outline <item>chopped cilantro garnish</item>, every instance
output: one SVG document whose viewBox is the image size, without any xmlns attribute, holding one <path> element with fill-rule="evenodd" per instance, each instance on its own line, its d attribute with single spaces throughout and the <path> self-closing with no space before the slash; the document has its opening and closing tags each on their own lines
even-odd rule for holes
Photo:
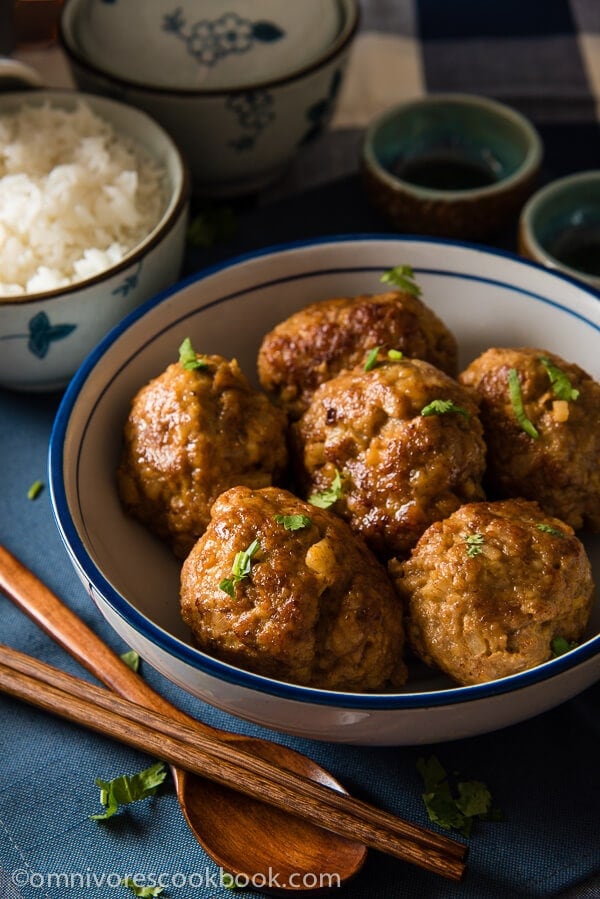
<svg viewBox="0 0 600 899">
<path fill-rule="evenodd" d="M 482 553 L 483 549 L 482 548 L 485 542 L 483 534 L 479 533 L 473 533 L 471 534 L 464 534 L 463 539 L 467 546 L 467 554 L 469 557 L 473 557 Z"/>
<path fill-rule="evenodd" d="M 454 828 L 465 836 L 469 836 L 474 819 L 498 819 L 498 812 L 492 809 L 492 798 L 488 787 L 480 781 L 457 781 L 455 792 L 450 785 L 446 771 L 435 756 L 430 756 L 429 759 L 420 758 L 417 763 L 417 768 L 424 782 L 425 791 L 422 795 L 430 820 L 446 830 Z"/>
<path fill-rule="evenodd" d="M 231 577 L 223 579 L 218 587 L 233 598 L 235 597 L 235 587 L 240 581 L 249 576 L 251 570 L 252 562 L 254 557 L 260 549 L 260 544 L 258 539 L 254 539 L 246 550 L 237 552 L 232 566 Z"/>
<path fill-rule="evenodd" d="M 146 899 L 159 896 L 163 892 L 165 888 L 159 885 L 138 885 L 134 877 L 128 877 L 121 880 L 121 885 L 129 888 L 136 897 L 142 897 L 142 899 Z"/>
<path fill-rule="evenodd" d="M 286 530 L 293 531 L 300 530 L 308 527 L 312 524 L 311 517 L 301 514 L 286 515 L 278 514 L 274 516 L 274 520 L 278 523 L 283 525 Z"/>
<path fill-rule="evenodd" d="M 105 809 L 105 812 L 89 816 L 93 820 L 105 820 L 113 816 L 117 811 L 120 805 L 124 805 L 141 800 L 153 795 L 164 780 L 167 774 L 165 766 L 161 761 L 135 775 L 122 775 L 108 782 L 102 780 L 98 778 L 95 782 L 100 789 L 100 800 Z"/>
<path fill-rule="evenodd" d="M 534 439 L 539 439 L 539 433 L 527 416 L 524 407 L 519 376 L 515 367 L 508 370 L 508 382 L 510 399 L 517 419 L 521 427 L 528 435 Z"/>
<path fill-rule="evenodd" d="M 385 284 L 390 284 L 400 288 L 403 291 L 416 297 L 420 296 L 422 291 L 419 285 L 414 281 L 414 272 L 411 266 L 407 265 L 400 265 L 388 270 L 381 276 L 380 281 Z"/>
<path fill-rule="evenodd" d="M 191 245 L 205 248 L 209 248 L 219 241 L 229 240 L 234 234 L 237 226 L 233 211 L 229 206 L 209 204 L 207 203 L 191 221 L 187 231 L 187 240 Z"/>
<path fill-rule="evenodd" d="M 344 487 L 342 477 L 339 471 L 336 468 L 334 477 L 330 487 L 324 491 L 313 494 L 308 498 L 308 502 L 320 508 L 326 509 L 333 505 L 342 495 Z"/>
<path fill-rule="evenodd" d="M 367 372 L 371 371 L 377 364 L 378 360 L 378 356 L 382 346 L 376 346 L 370 350 L 367 356 L 364 366 L 364 371 Z"/>
<path fill-rule="evenodd" d="M 184 339 L 179 348 L 179 361 L 182 367 L 187 370 L 193 370 L 207 367 L 207 361 L 203 358 L 198 356 L 192 346 L 190 338 L 189 337 Z"/>
<path fill-rule="evenodd" d="M 364 371 L 366 372 L 370 371 L 377 366 L 378 362 L 379 362 L 378 357 L 382 347 L 378 346 L 370 350 L 367 356 L 364 366 Z M 387 357 L 390 361 L 395 362 L 401 361 L 403 358 L 403 353 L 396 349 L 391 349 L 387 351 Z"/>
<path fill-rule="evenodd" d="M 28 489 L 27 496 L 28 500 L 35 500 L 39 496 L 43 489 L 43 482 L 40 480 L 35 480 Z"/>
<path fill-rule="evenodd" d="M 579 396 L 579 390 L 573 388 L 568 377 L 560 368 L 555 365 L 546 357 L 540 357 L 539 360 L 546 370 L 551 383 L 554 395 L 559 399 L 567 401 L 575 401 Z"/>
<path fill-rule="evenodd" d="M 471 417 L 469 411 L 463 407 L 455 403 L 451 400 L 435 399 L 421 409 L 421 416 L 440 415 L 448 413 L 457 413 L 469 418 Z"/>
<path fill-rule="evenodd" d="M 561 537 L 566 536 L 564 532 L 550 525 L 544 523 L 540 523 L 536 525 L 537 529 L 543 532 L 548 533 L 554 536 Z"/>
<path fill-rule="evenodd" d="M 122 661 L 123 661 L 135 672 L 137 672 L 139 668 L 140 660 L 139 654 L 135 650 L 130 650 L 120 655 Z"/>
<path fill-rule="evenodd" d="M 562 637 L 555 637 L 551 642 L 552 657 L 556 658 L 570 651 L 578 645 L 576 641 L 568 641 Z"/>
</svg>

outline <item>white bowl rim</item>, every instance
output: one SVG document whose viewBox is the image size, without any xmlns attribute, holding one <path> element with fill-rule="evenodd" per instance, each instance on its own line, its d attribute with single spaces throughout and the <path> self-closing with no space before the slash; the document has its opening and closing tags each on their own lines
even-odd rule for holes
<svg viewBox="0 0 600 899">
<path fill-rule="evenodd" d="M 310 62 L 281 76 L 238 86 L 215 88 L 203 88 L 199 87 L 187 88 L 153 84 L 116 75 L 89 60 L 71 37 L 67 37 L 66 20 L 70 5 L 65 6 L 59 20 L 58 31 L 59 42 L 67 59 L 82 69 L 91 72 L 96 76 L 123 89 L 160 95 L 201 98 L 229 96 L 231 94 L 242 95 L 260 90 L 270 89 L 296 81 L 328 65 L 330 61 L 341 55 L 349 46 L 357 32 L 361 16 L 358 0 L 343 0 L 346 17 L 338 34 L 326 48 Z"/>
<path fill-rule="evenodd" d="M 21 99 L 30 103 L 47 100 L 51 105 L 53 101 L 68 101 L 74 104 L 80 101 L 107 107 L 114 106 L 125 109 L 140 120 L 145 120 L 160 133 L 177 161 L 177 166 L 181 176 L 179 185 L 168 200 L 167 204 L 160 218 L 147 235 L 126 253 L 120 261 L 93 275 L 75 281 L 67 285 L 50 290 L 16 295 L 0 296 L 0 308 L 9 306 L 20 307 L 32 303 L 36 303 L 60 299 L 88 288 L 118 274 L 134 264 L 156 246 L 175 227 L 191 195 L 191 178 L 188 165 L 178 145 L 158 121 L 142 110 L 115 98 L 102 96 L 71 89 L 42 88 L 38 90 L 13 91 L 6 95 L 17 102 Z"/>
<path fill-rule="evenodd" d="M 454 705 L 489 698 L 531 686 L 574 668 L 600 654 L 600 633 L 566 653 L 535 667 L 501 679 L 480 684 L 413 693 L 355 693 L 314 688 L 271 679 L 223 662 L 180 640 L 156 625 L 127 601 L 108 581 L 90 557 L 70 516 L 63 480 L 63 450 L 70 417 L 80 392 L 96 364 L 110 347 L 130 326 L 147 312 L 184 288 L 216 273 L 256 258 L 317 245 L 386 241 L 431 243 L 458 247 L 508 259 L 569 283 L 600 302 L 600 293 L 575 279 L 544 267 L 509 251 L 465 241 L 407 234 L 354 233 L 313 238 L 273 245 L 239 255 L 207 267 L 179 281 L 132 311 L 108 333 L 83 362 L 71 380 L 61 401 L 51 431 L 48 454 L 48 467 L 50 494 L 55 521 L 73 563 L 89 587 L 102 596 L 112 611 L 153 645 L 187 665 L 219 680 L 275 697 L 312 704 L 356 710 L 412 710 Z M 561 305 L 564 311 L 581 319 L 600 333 L 600 325 Z M 511 288 L 555 304 L 540 294 L 518 288 L 511 284 Z M 486 280 L 506 286 L 507 282 L 477 276 L 477 280 Z"/>
<path fill-rule="evenodd" d="M 391 189 L 427 200 L 433 199 L 441 203 L 452 203 L 490 197 L 506 191 L 535 174 L 543 159 L 543 142 L 537 130 L 531 121 L 516 109 L 501 102 L 481 95 L 457 92 L 435 93 L 407 100 L 389 108 L 369 124 L 363 137 L 361 153 L 364 165 L 371 173 Z M 472 106 L 487 110 L 513 122 L 527 138 L 528 146 L 524 160 L 512 174 L 486 186 L 461 190 L 443 190 L 421 186 L 393 174 L 381 165 L 373 149 L 375 136 L 379 129 L 405 111 L 415 107 L 434 106 L 446 103 L 452 105 Z"/>
</svg>

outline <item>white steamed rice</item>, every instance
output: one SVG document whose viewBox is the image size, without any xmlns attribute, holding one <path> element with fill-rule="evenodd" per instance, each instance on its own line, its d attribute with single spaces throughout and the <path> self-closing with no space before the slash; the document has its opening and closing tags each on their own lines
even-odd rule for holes
<svg viewBox="0 0 600 899">
<path fill-rule="evenodd" d="M 126 138 L 117 134 L 110 124 L 95 114 L 83 100 L 71 111 L 45 104 L 41 106 L 28 105 L 17 113 L 0 115 L 0 295 L 13 297 L 59 288 L 92 276 L 117 263 L 151 231 L 162 215 L 166 200 L 165 173 L 155 160 Z"/>
</svg>

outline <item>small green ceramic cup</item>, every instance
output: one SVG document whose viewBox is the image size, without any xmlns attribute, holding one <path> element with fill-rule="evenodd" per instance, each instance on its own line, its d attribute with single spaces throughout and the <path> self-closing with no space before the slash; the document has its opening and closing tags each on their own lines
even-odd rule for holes
<svg viewBox="0 0 600 899">
<path fill-rule="evenodd" d="M 405 102 L 388 110 L 370 124 L 364 136 L 361 155 L 361 167 L 365 188 L 372 203 L 397 231 L 468 239 L 485 239 L 512 222 L 516 225 L 521 207 L 534 190 L 543 154 L 542 141 L 534 126 L 519 112 L 506 105 L 486 97 L 467 94 L 433 94 Z"/>
<path fill-rule="evenodd" d="M 600 291 L 600 170 L 589 170 L 564 177 L 550 183 L 534 194 L 522 209 L 519 225 L 519 250 L 521 254 L 537 262 L 583 281 Z"/>
</svg>

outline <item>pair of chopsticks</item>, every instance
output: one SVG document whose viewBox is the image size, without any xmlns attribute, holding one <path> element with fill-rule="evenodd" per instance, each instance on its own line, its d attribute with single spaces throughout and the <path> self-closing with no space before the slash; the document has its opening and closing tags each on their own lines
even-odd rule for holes
<svg viewBox="0 0 600 899">
<path fill-rule="evenodd" d="M 323 785 L 197 731 L 163 714 L 150 710 L 11 648 L 0 644 L 0 691 L 102 734 L 107 735 L 165 761 L 295 814 L 325 829 L 454 880 L 460 880 L 464 873 L 467 847 L 458 842 L 398 818 L 367 803 Z"/>
</svg>

